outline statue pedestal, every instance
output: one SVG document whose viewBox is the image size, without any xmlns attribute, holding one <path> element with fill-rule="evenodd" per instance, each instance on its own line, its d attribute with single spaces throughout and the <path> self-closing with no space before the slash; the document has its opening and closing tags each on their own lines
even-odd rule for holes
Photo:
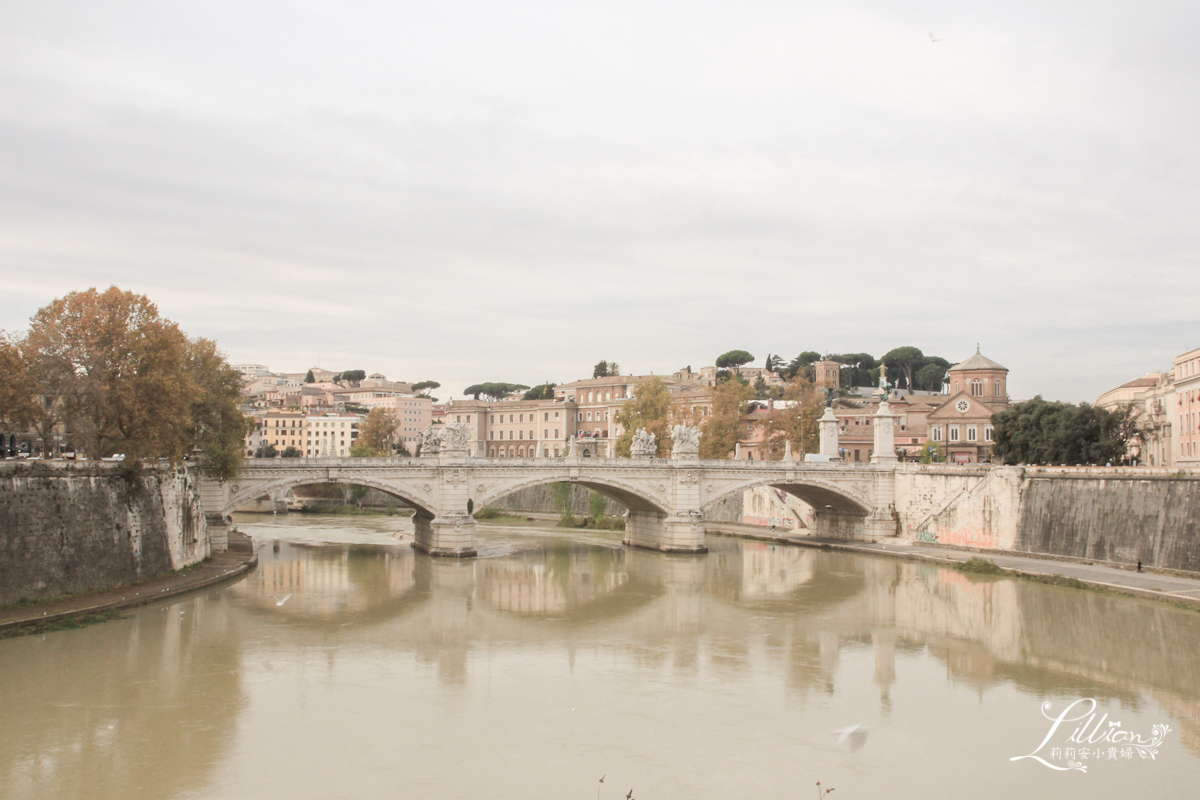
<svg viewBox="0 0 1200 800">
<path fill-rule="evenodd" d="M 831 407 L 827 406 L 822 417 L 818 421 L 820 441 L 820 455 L 836 457 L 840 455 L 838 430 L 838 420 L 834 415 Z"/>
<path fill-rule="evenodd" d="M 895 451 L 895 445 L 894 426 L 896 415 L 892 414 L 888 404 L 886 400 L 880 403 L 878 411 L 874 418 L 874 451 L 870 460 L 872 464 L 893 465 L 898 461 Z"/>
</svg>

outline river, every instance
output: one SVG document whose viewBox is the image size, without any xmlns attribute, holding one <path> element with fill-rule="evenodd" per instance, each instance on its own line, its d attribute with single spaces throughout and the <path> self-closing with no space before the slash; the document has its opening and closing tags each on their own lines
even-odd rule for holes
<svg viewBox="0 0 1200 800">
<path fill-rule="evenodd" d="M 217 798 L 609 798 L 810 798 L 820 780 L 837 798 L 1192 798 L 1200 781 L 1200 614 L 1155 603 L 1004 578 L 977 577 L 916 563 L 710 536 L 706 556 L 675 556 L 624 548 L 617 533 L 560 530 L 543 525 L 480 525 L 477 560 L 429 559 L 410 550 L 411 525 L 401 517 L 241 516 L 238 527 L 255 538 L 260 567 L 240 583 L 130 612 L 128 617 L 82 629 L 0 641 L 0 797 L 213 800 Z M 1094 702 L 1093 724 L 1068 742 Z"/>
</svg>

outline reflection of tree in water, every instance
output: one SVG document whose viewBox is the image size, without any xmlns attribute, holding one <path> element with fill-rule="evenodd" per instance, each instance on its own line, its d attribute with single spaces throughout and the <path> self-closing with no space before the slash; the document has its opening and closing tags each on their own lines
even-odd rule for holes
<svg viewBox="0 0 1200 800">
<path fill-rule="evenodd" d="M 234 626 L 227 597 L 209 593 L 177 604 L 141 610 L 134 618 L 86 628 L 0 642 L 0 702 L 7 721 L 0 729 L 0 784 L 11 797 L 82 798 L 165 798 L 206 785 L 213 765 L 220 762 L 233 735 L 243 701 L 237 633 L 215 639 L 211 630 Z"/>
</svg>

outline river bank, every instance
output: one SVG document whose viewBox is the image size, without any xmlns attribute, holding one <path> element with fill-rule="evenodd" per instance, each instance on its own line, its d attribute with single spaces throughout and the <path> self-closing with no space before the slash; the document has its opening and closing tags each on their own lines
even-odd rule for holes
<svg viewBox="0 0 1200 800">
<path fill-rule="evenodd" d="M 230 534 L 229 549 L 191 567 L 147 581 L 49 600 L 0 608 L 0 637 L 71 627 L 70 622 L 103 621 L 112 617 L 113 612 L 175 597 L 239 579 L 252 570 L 258 564 L 252 540 L 246 536 L 235 532 Z"/>
<path fill-rule="evenodd" d="M 1091 588 L 1142 598 L 1181 604 L 1200 609 L 1200 577 L 1177 571 L 1138 571 L 1080 560 L 960 547 L 915 543 L 900 538 L 873 543 L 800 535 L 787 531 L 773 531 L 755 526 L 732 524 L 710 524 L 706 530 L 736 537 L 830 550 L 861 553 L 928 562 L 942 566 L 959 566 L 973 559 L 984 558 L 1011 574 L 1038 579 L 1060 577 L 1075 580 Z"/>
</svg>

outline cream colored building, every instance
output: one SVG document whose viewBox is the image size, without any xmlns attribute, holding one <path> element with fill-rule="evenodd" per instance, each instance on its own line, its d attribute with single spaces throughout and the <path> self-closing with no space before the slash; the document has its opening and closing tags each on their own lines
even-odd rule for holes
<svg viewBox="0 0 1200 800">
<path fill-rule="evenodd" d="M 325 414 L 308 416 L 305 420 L 305 438 L 304 455 L 309 457 L 328 456 L 348 457 L 353 443 L 358 435 L 358 428 L 361 418 L 356 415 Z"/>
<path fill-rule="evenodd" d="M 446 422 L 471 424 L 474 431 L 473 451 L 477 456 L 493 458 L 561 457 L 565 452 L 568 439 L 576 433 L 575 420 L 576 404 L 556 399 L 488 401 L 472 400 L 451 401 L 446 408 Z"/>
<path fill-rule="evenodd" d="M 1149 466 L 1173 466 L 1176 457 L 1172 441 L 1172 431 L 1175 423 L 1174 380 L 1172 373 L 1154 372 L 1128 382 L 1100 396 L 1094 406 L 1116 413 L 1128 405 L 1134 408 L 1135 420 L 1143 436 L 1142 441 L 1127 442 L 1127 457 Z"/>
<path fill-rule="evenodd" d="M 555 387 L 556 399 L 575 404 L 575 422 L 579 444 L 584 453 L 601 457 L 615 457 L 616 440 L 625 432 L 616 417 L 627 401 L 635 396 L 638 386 L 656 377 L 662 380 L 671 396 L 671 413 L 679 418 L 698 421 L 711 414 L 711 390 L 690 380 L 678 380 L 673 377 L 650 375 L 638 376 L 611 376 L 582 380 Z"/>
<path fill-rule="evenodd" d="M 1200 347 L 1179 356 L 1174 360 L 1173 371 L 1174 380 L 1172 409 L 1174 438 L 1174 453 L 1175 465 L 1190 467 L 1200 466 Z"/>
</svg>

